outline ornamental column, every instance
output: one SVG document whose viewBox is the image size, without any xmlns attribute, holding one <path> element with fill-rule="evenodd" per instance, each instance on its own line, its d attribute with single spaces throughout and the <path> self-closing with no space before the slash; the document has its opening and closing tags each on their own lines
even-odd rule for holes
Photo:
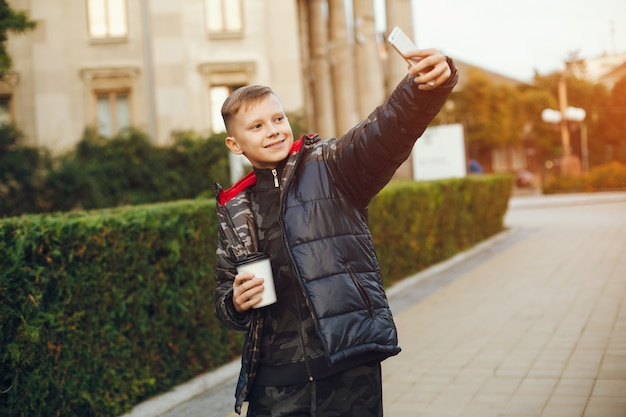
<svg viewBox="0 0 626 417">
<path fill-rule="evenodd" d="M 414 38 L 414 29 L 412 15 L 411 0 L 386 0 L 386 36 L 389 34 L 394 26 L 398 26 L 419 46 L 417 42 Z M 387 81 L 387 92 L 391 92 L 399 82 L 408 72 L 408 65 L 404 59 L 390 46 L 386 42 L 386 37 L 385 42 L 389 57 L 387 63 L 388 66 L 387 71 L 388 76 Z"/>
<path fill-rule="evenodd" d="M 323 0 L 310 0 L 309 5 L 310 49 L 311 71 L 310 69 L 314 107 L 314 126 L 310 127 L 320 134 L 321 138 L 326 138 L 334 136 L 335 130 L 335 124 L 333 104 L 332 83 L 330 72 L 328 45 L 328 36 L 327 21 L 324 14 L 324 8 L 327 2 Z"/>
<path fill-rule="evenodd" d="M 341 135 L 357 124 L 359 120 L 357 113 L 357 96 L 355 76 L 355 67 L 352 47 L 353 43 L 348 30 L 347 22 L 346 5 L 344 0 L 329 0 L 330 38 L 330 56 L 334 97 L 335 121 L 335 136 Z"/>
<path fill-rule="evenodd" d="M 361 120 L 368 116 L 373 109 L 385 100 L 385 83 L 382 59 L 378 44 L 374 14 L 373 0 L 353 0 L 354 28 L 355 72 L 357 85 L 358 109 L 358 118 Z"/>
</svg>

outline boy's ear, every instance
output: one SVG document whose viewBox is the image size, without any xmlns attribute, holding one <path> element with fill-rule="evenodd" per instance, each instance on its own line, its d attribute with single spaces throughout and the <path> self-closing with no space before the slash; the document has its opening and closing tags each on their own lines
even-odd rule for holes
<svg viewBox="0 0 626 417">
<path fill-rule="evenodd" d="M 232 153 L 239 155 L 243 153 L 243 152 L 241 148 L 234 137 L 229 136 L 225 138 L 225 143 L 226 145 Z"/>
</svg>

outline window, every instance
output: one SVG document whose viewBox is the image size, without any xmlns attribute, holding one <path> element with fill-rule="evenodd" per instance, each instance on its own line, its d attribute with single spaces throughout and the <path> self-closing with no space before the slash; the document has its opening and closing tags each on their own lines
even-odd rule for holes
<svg viewBox="0 0 626 417">
<path fill-rule="evenodd" d="M 79 73 L 84 83 L 85 99 L 85 104 L 89 111 L 85 112 L 85 124 L 96 127 L 100 135 L 109 137 L 117 135 L 122 130 L 136 123 L 134 118 L 137 110 L 133 108 L 133 93 L 139 87 L 139 69 L 131 67 L 121 68 L 82 68 Z"/>
<path fill-rule="evenodd" d="M 211 123 L 211 131 L 214 133 L 224 132 L 225 129 L 221 115 L 221 108 L 224 101 L 235 89 L 248 84 L 255 78 L 256 72 L 256 64 L 253 62 L 223 62 L 219 63 L 204 63 L 199 65 L 199 71 L 208 86 L 209 101 L 210 109 L 209 119 Z"/>
<path fill-rule="evenodd" d="M 211 121 L 211 125 L 213 133 L 223 132 L 226 130 L 223 121 L 221 114 L 221 107 L 223 103 L 228 96 L 234 89 L 230 87 L 226 86 L 214 86 L 210 88 Z"/>
<path fill-rule="evenodd" d="M 211 122 L 211 125 L 213 133 L 218 133 L 226 131 L 221 113 L 221 108 L 224 102 L 229 95 L 238 88 L 239 88 L 243 85 L 231 85 L 227 86 L 223 85 L 218 85 L 210 87 Z"/>
<path fill-rule="evenodd" d="M 127 26 L 126 0 L 87 0 L 87 5 L 89 29 L 89 34 L 92 39 L 109 39 L 122 38 L 126 37 L 128 31 Z"/>
<path fill-rule="evenodd" d="M 130 91 L 126 90 L 120 90 L 116 91 L 103 91 L 95 92 L 95 102 L 97 130 L 100 136 L 111 137 L 119 134 L 121 130 L 130 127 L 131 123 L 130 104 Z"/>
<path fill-rule="evenodd" d="M 221 108 L 224 101 L 233 91 L 242 86 L 240 83 L 235 85 L 215 85 L 210 87 L 211 121 L 211 128 L 214 133 L 219 133 L 226 131 L 221 114 Z M 251 169 L 249 162 L 243 155 L 236 155 L 230 152 L 229 153 L 229 161 L 231 182 L 233 183 L 242 178 L 245 173 Z"/>
<path fill-rule="evenodd" d="M 207 30 L 210 35 L 237 34 L 242 33 L 243 25 L 241 0 L 205 0 L 205 15 Z"/>
<path fill-rule="evenodd" d="M 12 122 L 11 111 L 11 95 L 0 95 L 0 125 L 8 124 Z"/>
</svg>

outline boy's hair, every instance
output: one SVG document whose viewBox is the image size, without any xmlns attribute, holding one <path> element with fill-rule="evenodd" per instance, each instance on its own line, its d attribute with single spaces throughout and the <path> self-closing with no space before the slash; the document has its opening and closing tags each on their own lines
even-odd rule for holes
<svg viewBox="0 0 626 417">
<path fill-rule="evenodd" d="M 227 97 L 223 104 L 221 111 L 222 116 L 227 132 L 230 132 L 230 128 L 229 124 L 234 116 L 243 106 L 247 110 L 252 105 L 256 103 L 264 97 L 270 94 L 274 94 L 273 90 L 269 87 L 260 85 L 251 85 L 238 88 Z"/>
</svg>

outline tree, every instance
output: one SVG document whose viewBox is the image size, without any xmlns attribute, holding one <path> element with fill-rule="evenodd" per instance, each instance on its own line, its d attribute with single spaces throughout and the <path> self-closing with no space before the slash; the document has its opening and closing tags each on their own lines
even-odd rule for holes
<svg viewBox="0 0 626 417">
<path fill-rule="evenodd" d="M 510 145 L 517 146 L 522 142 L 524 125 L 526 121 L 525 116 L 520 110 L 521 105 L 520 92 L 510 85 L 494 83 L 483 71 L 476 69 L 470 69 L 467 75 L 469 80 L 455 97 L 455 119 L 463 121 L 465 125 L 470 156 L 482 160 L 488 159 L 491 149 Z"/>
<path fill-rule="evenodd" d="M 623 163 L 626 162 L 626 78 L 625 75 L 613 86 L 605 105 L 599 105 L 597 109 L 597 114 L 598 122 L 597 131 L 602 133 L 606 140 L 602 154 L 604 161 L 616 160 Z"/>
<path fill-rule="evenodd" d="M 30 19 L 25 11 L 15 11 L 7 4 L 6 0 L 0 0 L 0 77 L 6 74 L 12 67 L 12 60 L 6 48 L 6 43 L 9 33 L 24 33 L 35 28 L 37 23 L 31 20 Z"/>
<path fill-rule="evenodd" d="M 626 157 L 619 138 L 620 133 L 619 127 L 625 112 L 619 113 L 619 101 L 624 90 L 617 84 L 610 93 L 604 85 L 577 78 L 570 74 L 566 74 L 567 105 L 584 109 L 586 113 L 583 127 L 587 129 L 589 162 L 592 167 L 612 161 L 625 161 Z M 549 92 L 558 104 L 558 81 L 560 74 L 556 72 L 548 75 L 535 77 L 535 84 L 537 88 Z M 572 122 L 570 126 L 570 141 L 573 151 L 577 155 L 581 156 L 581 137 L 583 124 Z M 556 144 L 560 142 L 560 135 L 557 128 L 552 134 Z M 554 109 L 558 109 L 558 106 L 550 106 Z"/>
<path fill-rule="evenodd" d="M 0 128 L 0 217 L 13 216 L 25 213 L 32 213 L 38 211 L 37 197 L 42 187 L 46 170 L 49 166 L 50 158 L 44 150 L 21 145 L 23 135 L 21 131 L 12 125 L 2 124 Z"/>
</svg>

